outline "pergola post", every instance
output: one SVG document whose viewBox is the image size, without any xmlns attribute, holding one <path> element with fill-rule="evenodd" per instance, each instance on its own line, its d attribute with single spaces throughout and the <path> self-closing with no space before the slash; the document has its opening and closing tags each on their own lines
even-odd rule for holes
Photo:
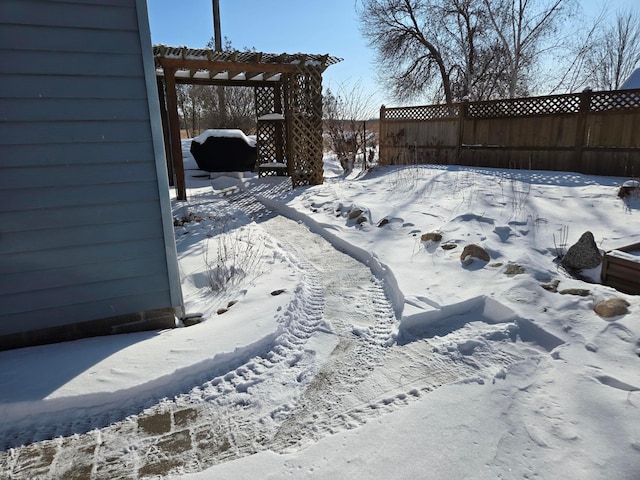
<svg viewBox="0 0 640 480">
<path fill-rule="evenodd" d="M 178 111 L 177 97 L 175 79 L 175 69 L 171 68 L 164 68 L 164 74 L 166 89 L 166 96 L 170 137 L 172 163 L 175 174 L 176 192 L 176 196 L 177 200 L 187 200 L 185 178 L 180 135 L 180 125 Z"/>
<path fill-rule="evenodd" d="M 284 122 L 278 122 L 275 126 L 275 141 L 276 139 L 275 147 L 276 153 L 275 153 L 277 161 L 285 161 L 285 157 L 283 137 L 284 133 L 283 126 L 284 128 Z M 282 96 L 281 87 L 279 84 L 273 87 L 274 95 L 274 112 L 279 113 L 283 113 L 282 104 Z"/>
<path fill-rule="evenodd" d="M 294 188 L 299 185 L 318 185 L 323 183 L 322 112 L 322 69 L 315 65 L 308 65 L 304 62 L 300 62 L 295 73 L 287 77 L 289 124 L 289 131 L 292 147 L 292 166 L 291 174 L 292 184 Z"/>
<path fill-rule="evenodd" d="M 158 92 L 162 127 L 165 152 L 168 180 L 170 186 L 174 186 L 175 182 L 171 151 L 171 146 L 170 133 L 168 124 L 165 89 L 164 83 L 161 77 L 157 77 L 157 88 Z"/>
</svg>

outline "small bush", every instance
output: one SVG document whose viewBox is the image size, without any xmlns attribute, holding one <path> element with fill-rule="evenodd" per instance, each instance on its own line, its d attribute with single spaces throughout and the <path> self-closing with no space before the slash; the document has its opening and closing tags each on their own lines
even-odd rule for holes
<svg viewBox="0 0 640 480">
<path fill-rule="evenodd" d="M 635 180 L 631 180 L 626 182 L 619 188 L 618 193 L 618 197 L 622 199 L 640 198 L 640 182 Z"/>
<path fill-rule="evenodd" d="M 557 242 L 555 232 L 553 235 L 554 247 L 556 255 L 555 258 L 561 260 L 565 256 L 567 251 L 566 248 L 568 240 L 569 232 L 569 227 L 563 224 L 558 241 Z"/>
<path fill-rule="evenodd" d="M 238 229 L 233 232 L 222 232 L 215 237 L 217 244 L 215 259 L 209 255 L 210 247 L 208 238 L 204 253 L 204 260 L 209 286 L 213 292 L 222 292 L 246 279 L 253 281 L 264 273 L 261 269 L 260 260 L 264 251 L 264 244 L 252 237 L 251 230 Z"/>
</svg>

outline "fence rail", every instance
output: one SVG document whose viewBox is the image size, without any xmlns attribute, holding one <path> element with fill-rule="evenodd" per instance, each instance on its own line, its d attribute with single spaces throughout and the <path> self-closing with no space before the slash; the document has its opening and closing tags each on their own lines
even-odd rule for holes
<svg viewBox="0 0 640 480">
<path fill-rule="evenodd" d="M 640 176 L 640 89 L 595 92 L 515 99 L 424 106 L 380 108 L 380 164 L 438 163 L 503 168 L 573 171 L 587 174 L 621 176 Z"/>
</svg>

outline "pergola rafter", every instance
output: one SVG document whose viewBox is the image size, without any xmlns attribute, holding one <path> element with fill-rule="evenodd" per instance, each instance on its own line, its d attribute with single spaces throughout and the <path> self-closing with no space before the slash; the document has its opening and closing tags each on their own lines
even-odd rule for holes
<svg viewBox="0 0 640 480">
<path fill-rule="evenodd" d="M 186 190 L 180 138 L 180 129 L 177 103 L 176 84 L 186 84 L 254 87 L 256 98 L 256 117 L 272 114 L 282 114 L 282 119 L 258 120 L 258 164 L 271 165 L 275 162 L 282 162 L 292 180 L 293 186 L 322 183 L 323 177 L 322 154 L 322 74 L 327 67 L 342 60 L 328 55 L 298 54 L 272 54 L 261 52 L 220 51 L 156 45 L 153 49 L 159 90 L 167 154 L 167 162 L 171 181 L 174 176 L 178 200 L 186 200 Z"/>
</svg>

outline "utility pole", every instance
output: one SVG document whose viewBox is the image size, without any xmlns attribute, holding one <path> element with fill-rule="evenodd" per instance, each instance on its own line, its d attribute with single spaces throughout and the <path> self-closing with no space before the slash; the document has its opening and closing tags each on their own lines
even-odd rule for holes
<svg viewBox="0 0 640 480">
<path fill-rule="evenodd" d="M 219 0 L 212 0 L 214 28 L 214 43 L 216 51 L 221 51 L 222 49 L 221 34 L 220 19 Z"/>
<path fill-rule="evenodd" d="M 220 15 L 219 0 L 212 0 L 214 35 L 214 45 L 216 51 L 222 51 L 222 42 L 220 20 Z M 223 127 L 228 127 L 226 124 L 226 100 L 224 86 L 218 86 L 217 89 L 220 120 Z"/>
</svg>

